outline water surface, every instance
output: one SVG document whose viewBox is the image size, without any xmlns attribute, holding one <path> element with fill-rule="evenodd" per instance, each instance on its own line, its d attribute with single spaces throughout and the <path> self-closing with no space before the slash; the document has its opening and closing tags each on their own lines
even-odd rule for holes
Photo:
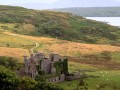
<svg viewBox="0 0 120 90">
<path fill-rule="evenodd" d="M 111 25 L 120 27 L 120 17 L 85 17 L 88 19 L 99 21 L 106 22 Z"/>
</svg>

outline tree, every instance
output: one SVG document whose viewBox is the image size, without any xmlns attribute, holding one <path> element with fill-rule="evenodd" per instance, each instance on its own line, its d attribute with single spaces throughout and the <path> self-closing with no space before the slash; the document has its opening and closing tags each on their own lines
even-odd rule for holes
<svg viewBox="0 0 120 90">
<path fill-rule="evenodd" d="M 21 89 L 22 90 L 34 90 L 37 84 L 37 82 L 31 78 L 29 77 L 22 77 L 21 80 L 21 82 L 19 86 Z"/>
<path fill-rule="evenodd" d="M 45 77 L 41 75 L 37 75 L 35 79 L 38 83 L 36 86 L 35 90 L 62 90 L 64 89 L 60 87 L 50 83 L 46 82 L 46 81 Z"/>
<path fill-rule="evenodd" d="M 13 72 L 10 70 L 2 66 L 0 66 L 0 90 L 16 90 L 16 88 L 17 88 L 20 81 L 19 77 Z"/>
<path fill-rule="evenodd" d="M 50 83 L 44 82 L 38 82 L 37 86 L 36 86 L 35 90 L 64 90 L 64 89 L 56 85 Z"/>
<path fill-rule="evenodd" d="M 12 57 L 0 56 L 0 65 L 1 65 L 8 68 L 12 69 L 13 70 L 16 66 L 17 68 L 18 63 L 16 59 Z"/>
<path fill-rule="evenodd" d="M 46 82 L 46 81 L 45 77 L 41 75 L 37 75 L 35 78 L 36 81 L 39 82 Z"/>
<path fill-rule="evenodd" d="M 9 57 L 8 62 L 8 66 L 12 69 L 17 66 L 17 60 L 15 58 Z"/>
</svg>

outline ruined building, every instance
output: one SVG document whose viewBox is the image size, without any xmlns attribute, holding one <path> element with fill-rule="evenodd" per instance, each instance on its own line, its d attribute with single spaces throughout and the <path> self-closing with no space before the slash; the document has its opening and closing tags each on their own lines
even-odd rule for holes
<svg viewBox="0 0 120 90">
<path fill-rule="evenodd" d="M 48 58 L 47 59 L 43 53 L 37 53 L 33 55 L 32 53 L 29 58 L 25 56 L 24 57 L 24 63 L 25 65 L 24 69 L 25 75 L 29 76 L 34 79 L 36 75 L 41 75 L 48 76 L 47 81 L 50 82 L 62 82 L 66 80 L 71 80 L 75 79 L 80 78 L 80 73 L 74 74 L 69 74 L 68 71 L 68 60 L 64 58 L 62 58 L 57 54 L 50 54 Z"/>
</svg>

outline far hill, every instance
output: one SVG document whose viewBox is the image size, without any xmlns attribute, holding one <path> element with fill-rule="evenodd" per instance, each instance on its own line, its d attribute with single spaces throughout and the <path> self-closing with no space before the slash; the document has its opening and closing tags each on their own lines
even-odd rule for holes
<svg viewBox="0 0 120 90">
<path fill-rule="evenodd" d="M 70 12 L 79 16 L 90 17 L 120 17 L 120 7 L 76 7 L 72 8 L 67 8 L 55 9 L 55 11 L 68 12 Z"/>
<path fill-rule="evenodd" d="M 57 12 L 51 11 L 45 11 L 33 10 L 20 7 L 6 6 L 0 6 L 0 31 L 2 32 L 6 31 L 10 31 L 15 33 L 27 35 L 36 36 L 40 36 L 53 37 L 61 39 L 68 40 L 76 42 L 88 43 L 106 44 L 117 43 L 119 42 L 120 34 L 120 28 L 108 25 L 108 24 L 102 22 L 92 21 L 94 20 L 89 20 L 85 18 L 74 15 L 70 13 Z"/>
</svg>

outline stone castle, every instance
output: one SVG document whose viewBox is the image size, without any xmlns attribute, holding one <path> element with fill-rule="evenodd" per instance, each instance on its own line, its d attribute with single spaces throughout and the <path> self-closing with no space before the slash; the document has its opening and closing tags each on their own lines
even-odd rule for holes
<svg viewBox="0 0 120 90">
<path fill-rule="evenodd" d="M 44 53 L 38 53 L 34 54 L 31 54 L 29 58 L 26 56 L 24 56 L 24 74 L 28 76 L 29 76 L 34 79 L 37 76 L 35 75 L 39 75 L 48 76 L 47 81 L 50 82 L 56 83 L 61 82 L 68 80 L 70 80 L 77 79 L 82 77 L 82 74 L 79 73 L 69 74 L 68 69 L 68 60 L 66 58 L 62 58 L 60 55 L 56 54 L 50 54 L 48 58 L 45 57 Z"/>
</svg>

